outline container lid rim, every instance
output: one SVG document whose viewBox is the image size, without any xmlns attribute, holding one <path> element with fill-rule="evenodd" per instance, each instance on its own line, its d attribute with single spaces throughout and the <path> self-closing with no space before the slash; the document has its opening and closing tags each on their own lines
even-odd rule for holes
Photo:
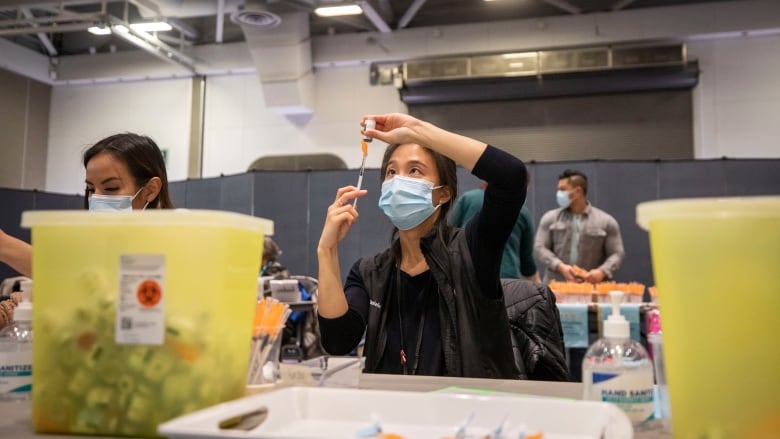
<svg viewBox="0 0 780 439">
<path fill-rule="evenodd" d="M 748 196 L 744 197 L 681 198 L 656 200 L 639 203 L 636 208 L 636 223 L 645 230 L 649 230 L 651 222 L 661 219 L 697 219 L 720 218 L 744 218 L 777 217 L 780 221 L 780 196 Z"/>
</svg>

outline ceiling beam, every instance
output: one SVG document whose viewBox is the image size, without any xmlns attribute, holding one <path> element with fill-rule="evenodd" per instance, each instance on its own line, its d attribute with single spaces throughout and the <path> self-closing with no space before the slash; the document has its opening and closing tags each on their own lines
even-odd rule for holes
<svg viewBox="0 0 780 439">
<path fill-rule="evenodd" d="M 578 14 L 582 13 L 582 9 L 579 7 L 572 4 L 565 0 L 544 0 L 545 2 L 562 10 L 568 12 L 572 14 Z"/>
<path fill-rule="evenodd" d="M 56 25 L 46 26 L 42 26 L 34 28 L 20 28 L 0 29 L 0 36 L 28 34 L 42 32 L 46 33 L 65 32 L 85 31 L 96 23 L 79 23 L 77 24 Z"/>
<path fill-rule="evenodd" d="M 400 19 L 398 24 L 397 29 L 402 29 L 406 27 L 411 21 L 417 13 L 421 7 L 425 4 L 427 0 L 415 0 L 406 11 Z"/>
<path fill-rule="evenodd" d="M 46 49 L 50 56 L 57 56 L 58 52 L 46 34 L 42 32 L 37 32 L 37 36 L 41 43 Z M 29 8 L 23 7 L 19 9 L 26 18 L 36 18 L 32 12 Z M 33 27 L 37 27 L 37 25 L 33 25 Z"/>
<path fill-rule="evenodd" d="M 96 13 L 88 13 L 86 14 L 69 14 L 64 16 L 37 17 L 13 19 L 0 19 L 0 28 L 7 27 L 16 27 L 20 25 L 24 25 L 33 26 L 37 24 L 42 24 L 55 25 L 61 22 L 91 22 L 100 20 L 103 16 L 103 15 Z"/>
<path fill-rule="evenodd" d="M 111 24 L 113 34 L 129 42 L 155 56 L 165 61 L 181 66 L 194 73 L 197 74 L 194 60 L 183 53 L 173 48 L 161 40 L 146 32 L 137 30 L 130 27 L 129 23 L 110 15 L 109 19 Z M 118 30 L 119 26 L 125 27 L 123 31 Z"/>
<path fill-rule="evenodd" d="M 393 31 L 388 24 L 384 20 L 381 16 L 368 1 L 363 1 L 360 5 L 363 10 L 364 15 L 379 31 L 385 33 L 389 33 Z"/>
<path fill-rule="evenodd" d="M 635 2 L 637 0 L 618 0 L 611 8 L 612 11 L 619 11 L 626 7 L 627 6 Z"/>
<path fill-rule="evenodd" d="M 19 7 L 26 7 L 32 9 L 56 8 L 61 9 L 70 6 L 92 5 L 113 2 L 119 2 L 125 0 L 69 0 L 47 1 L 33 1 L 11 0 L 0 0 L 0 10 L 4 10 L 15 9 Z"/>
</svg>

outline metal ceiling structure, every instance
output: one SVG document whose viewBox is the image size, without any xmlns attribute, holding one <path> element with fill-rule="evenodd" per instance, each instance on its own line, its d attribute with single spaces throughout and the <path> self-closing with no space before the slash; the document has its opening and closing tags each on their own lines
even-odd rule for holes
<svg viewBox="0 0 780 439">
<path fill-rule="evenodd" d="M 0 0 L 0 37 L 51 57 L 122 50 L 144 50 L 156 56 L 192 70 L 193 61 L 184 53 L 186 46 L 244 41 L 240 24 L 247 24 L 246 20 L 254 20 L 255 25 L 273 24 L 273 17 L 287 13 L 304 11 L 309 13 L 311 36 L 346 33 L 375 32 L 390 33 L 401 29 L 471 23 L 481 23 L 501 20 L 539 18 L 574 14 L 607 13 L 620 10 L 723 1 L 719 0 L 411 0 L 360 0 L 353 2 L 362 6 L 363 14 L 343 17 L 320 17 L 312 13 L 316 7 L 346 3 L 341 0 L 77 0 L 40 1 Z M 153 20 L 166 21 L 173 29 L 169 32 L 149 32 L 133 29 L 130 24 Z M 94 35 L 86 30 L 94 26 L 113 29 L 110 35 Z"/>
</svg>

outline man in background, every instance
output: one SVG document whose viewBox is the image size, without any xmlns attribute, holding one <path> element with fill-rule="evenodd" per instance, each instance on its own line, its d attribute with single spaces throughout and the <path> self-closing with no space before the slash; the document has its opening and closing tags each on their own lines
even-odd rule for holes
<svg viewBox="0 0 780 439">
<path fill-rule="evenodd" d="M 548 267 L 544 281 L 559 280 L 574 282 L 583 281 L 593 283 L 598 283 L 608 279 L 613 279 L 624 258 L 624 250 L 618 222 L 610 215 L 591 205 L 587 199 L 587 177 L 579 171 L 569 169 L 560 174 L 557 188 L 556 201 L 560 207 L 547 212 L 542 216 L 535 238 L 534 251 L 537 258 Z"/>
<path fill-rule="evenodd" d="M 501 265 L 501 278 L 520 278 L 521 275 L 527 279 L 537 283 L 542 283 L 533 256 L 533 221 L 529 210 L 524 205 L 521 210 L 511 234 L 508 239 L 504 248 Z M 449 217 L 449 224 L 458 227 L 463 227 L 481 209 L 484 199 L 484 193 L 487 183 L 482 182 L 479 188 L 465 192 L 459 197 Z"/>
</svg>

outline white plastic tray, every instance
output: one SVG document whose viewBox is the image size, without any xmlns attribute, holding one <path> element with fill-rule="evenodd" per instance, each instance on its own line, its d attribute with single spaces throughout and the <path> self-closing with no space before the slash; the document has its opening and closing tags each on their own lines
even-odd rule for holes
<svg viewBox="0 0 780 439">
<path fill-rule="evenodd" d="M 530 398 L 514 396 L 384 391 L 333 388 L 289 387 L 224 403 L 174 419 L 159 426 L 158 434 L 172 438 L 343 439 L 356 437 L 357 432 L 373 424 L 372 417 L 378 417 L 384 433 L 396 433 L 407 439 L 438 439 L 454 435 L 458 425 L 471 416 L 466 432 L 468 438 L 482 438 L 506 420 L 504 439 L 516 439 L 521 428 L 528 433 L 544 432 L 544 439 L 624 439 L 633 437 L 633 430 L 627 417 L 616 407 L 606 403 L 545 398 Z M 219 428 L 220 422 L 265 409 L 268 415 L 261 424 L 247 431 Z"/>
</svg>

